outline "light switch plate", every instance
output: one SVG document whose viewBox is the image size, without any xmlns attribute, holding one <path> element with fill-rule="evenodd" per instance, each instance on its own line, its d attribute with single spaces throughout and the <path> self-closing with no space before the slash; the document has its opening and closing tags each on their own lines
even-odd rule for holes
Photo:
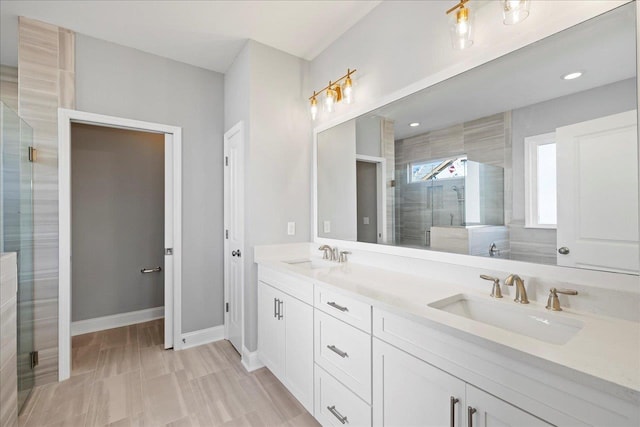
<svg viewBox="0 0 640 427">
<path fill-rule="evenodd" d="M 288 222 L 287 225 L 287 234 L 291 236 L 294 235 L 295 235 L 295 222 Z"/>
<path fill-rule="evenodd" d="M 330 221 L 324 221 L 323 227 L 324 233 L 330 233 L 331 228 L 330 223 Z"/>
<path fill-rule="evenodd" d="M 365 225 L 369 225 L 370 223 L 369 217 L 363 217 L 363 224 Z"/>
</svg>

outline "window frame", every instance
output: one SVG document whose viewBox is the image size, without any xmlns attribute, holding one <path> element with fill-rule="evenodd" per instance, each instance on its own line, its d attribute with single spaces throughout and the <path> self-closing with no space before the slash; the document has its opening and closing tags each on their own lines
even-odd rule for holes
<svg viewBox="0 0 640 427">
<path fill-rule="evenodd" d="M 525 228 L 544 229 L 557 229 L 557 220 L 555 224 L 539 224 L 538 219 L 538 147 L 551 144 L 556 144 L 556 136 L 555 132 L 548 133 L 525 137 L 524 142 L 524 173 L 525 195 L 524 212 L 525 210 Z"/>
</svg>

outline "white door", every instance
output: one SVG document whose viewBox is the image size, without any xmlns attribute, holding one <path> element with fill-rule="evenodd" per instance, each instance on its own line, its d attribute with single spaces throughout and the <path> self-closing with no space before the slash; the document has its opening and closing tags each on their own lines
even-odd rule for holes
<svg viewBox="0 0 640 427">
<path fill-rule="evenodd" d="M 285 376 L 287 385 L 292 393 L 311 414 L 313 411 L 313 366 L 314 362 L 313 355 L 313 307 L 285 294 L 283 312 L 285 328 Z"/>
<path fill-rule="evenodd" d="M 174 217 L 173 213 L 174 201 L 173 188 L 174 184 L 173 175 L 173 134 L 165 134 L 165 143 L 164 152 L 165 160 L 164 173 L 165 187 L 164 210 L 165 219 L 164 224 L 164 239 L 165 243 L 164 266 L 164 348 L 167 349 L 174 346 L 174 324 L 173 320 L 174 310 L 173 304 L 174 282 L 173 247 L 174 249 L 173 229 Z"/>
<path fill-rule="evenodd" d="M 224 276 L 225 298 L 225 336 L 242 355 L 243 309 L 244 265 L 245 250 L 244 245 L 244 130 L 243 123 L 239 122 L 224 134 L 224 227 Z"/>
<path fill-rule="evenodd" d="M 466 391 L 467 406 L 465 408 L 466 416 L 471 419 L 467 422 L 467 426 L 478 427 L 549 427 L 553 425 L 540 419 L 485 392 L 467 384 Z"/>
<path fill-rule="evenodd" d="M 463 408 L 465 404 L 465 383 L 437 368 L 379 340 L 374 338 L 373 343 L 373 426 L 463 426 Z"/>
<path fill-rule="evenodd" d="M 558 218 L 557 240 L 559 265 L 573 266 L 620 272 L 639 272 L 638 199 L 638 159 L 637 112 L 633 110 L 556 129 L 557 154 Z"/>
</svg>

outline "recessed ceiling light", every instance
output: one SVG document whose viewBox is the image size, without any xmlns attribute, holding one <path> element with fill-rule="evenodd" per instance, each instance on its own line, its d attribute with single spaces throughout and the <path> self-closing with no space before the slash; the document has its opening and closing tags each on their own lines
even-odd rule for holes
<svg viewBox="0 0 640 427">
<path fill-rule="evenodd" d="M 409 126 L 412 127 L 416 127 L 420 125 L 420 123 L 418 122 L 412 122 L 414 123 L 410 123 Z"/>
<path fill-rule="evenodd" d="M 562 76 L 563 79 L 566 80 L 571 80 L 579 78 L 584 73 L 580 72 L 573 72 Z"/>
</svg>

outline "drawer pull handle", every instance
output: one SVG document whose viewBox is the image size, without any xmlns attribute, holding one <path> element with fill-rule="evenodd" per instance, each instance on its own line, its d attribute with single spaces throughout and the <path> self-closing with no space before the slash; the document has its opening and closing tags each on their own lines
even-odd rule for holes
<svg viewBox="0 0 640 427">
<path fill-rule="evenodd" d="M 468 413 L 468 418 L 467 416 L 468 422 L 468 427 L 473 427 L 473 414 L 477 412 L 478 411 L 474 408 L 470 406 L 469 405 L 467 409 Z"/>
<path fill-rule="evenodd" d="M 335 408 L 335 405 L 331 406 L 328 406 L 327 409 L 343 424 L 348 423 L 348 420 L 346 416 L 342 416 Z"/>
<path fill-rule="evenodd" d="M 327 348 L 339 355 L 340 357 L 344 358 L 348 357 L 348 354 L 346 352 L 342 351 L 335 346 L 333 345 L 327 345 Z"/>
<path fill-rule="evenodd" d="M 455 427 L 455 406 L 459 401 L 460 400 L 452 396 L 450 398 L 450 427 Z"/>
<path fill-rule="evenodd" d="M 348 308 L 337 304 L 334 302 L 327 302 L 327 306 L 328 305 L 339 310 L 343 312 L 347 312 L 349 311 Z"/>
</svg>

